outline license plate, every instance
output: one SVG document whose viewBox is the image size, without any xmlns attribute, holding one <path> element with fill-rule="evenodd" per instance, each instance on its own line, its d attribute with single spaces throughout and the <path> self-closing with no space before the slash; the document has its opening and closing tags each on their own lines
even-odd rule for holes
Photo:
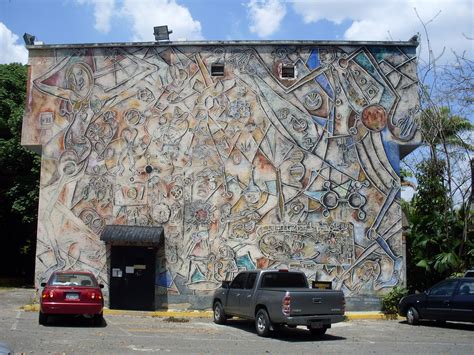
<svg viewBox="0 0 474 355">
<path fill-rule="evenodd" d="M 77 293 L 66 293 L 66 300 L 78 300 L 79 298 L 79 294 Z"/>
<path fill-rule="evenodd" d="M 310 325 L 311 329 L 321 329 L 323 327 L 323 323 L 322 322 L 314 321 L 316 322 L 311 322 Z"/>
</svg>

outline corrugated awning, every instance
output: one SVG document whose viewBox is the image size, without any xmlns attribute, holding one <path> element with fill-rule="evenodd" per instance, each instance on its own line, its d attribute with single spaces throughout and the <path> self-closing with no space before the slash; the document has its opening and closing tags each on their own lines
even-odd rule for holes
<svg viewBox="0 0 474 355">
<path fill-rule="evenodd" d="M 162 239 L 163 231 L 163 227 L 159 226 L 153 227 L 138 226 L 118 225 L 107 225 L 103 231 L 100 237 L 101 240 L 107 242 L 124 242 L 149 243 L 158 244 Z"/>
</svg>

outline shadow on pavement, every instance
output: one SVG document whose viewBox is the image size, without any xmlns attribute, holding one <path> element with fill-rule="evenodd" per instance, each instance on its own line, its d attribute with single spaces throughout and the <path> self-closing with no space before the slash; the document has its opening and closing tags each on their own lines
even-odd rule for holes
<svg viewBox="0 0 474 355">
<path fill-rule="evenodd" d="M 328 341 L 345 340 L 346 338 L 334 335 L 331 334 L 331 328 L 326 331 L 329 332 L 324 335 L 318 336 L 311 335 L 307 329 L 303 328 L 293 328 L 283 327 L 283 328 L 276 330 L 272 332 L 269 338 L 289 342 L 305 342 L 324 341 Z M 255 323 L 251 321 L 239 319 L 229 319 L 225 326 L 231 327 L 245 331 L 253 334 L 258 337 L 255 328 Z"/>
<path fill-rule="evenodd" d="M 47 322 L 44 326 L 49 327 L 61 327 L 84 328 L 103 328 L 107 326 L 107 323 L 105 319 L 103 319 L 101 324 L 94 324 L 93 319 L 86 318 L 82 316 L 69 316 L 53 315 L 49 315 Z"/>
<path fill-rule="evenodd" d="M 474 323 L 451 322 L 441 321 L 436 321 L 420 320 L 419 325 L 416 326 L 425 326 L 435 328 L 448 329 L 463 330 L 470 331 L 474 331 Z M 404 324 L 408 325 L 407 321 L 401 321 L 400 324 Z"/>
</svg>

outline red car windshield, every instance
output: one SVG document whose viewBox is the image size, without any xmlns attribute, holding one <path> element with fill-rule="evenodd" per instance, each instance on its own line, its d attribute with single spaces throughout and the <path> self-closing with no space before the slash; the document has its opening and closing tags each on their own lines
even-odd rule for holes
<svg viewBox="0 0 474 355">
<path fill-rule="evenodd" d="M 97 287 L 96 282 L 91 275 L 86 274 L 64 273 L 58 273 L 53 275 L 49 282 L 49 286 L 80 286 Z"/>
</svg>

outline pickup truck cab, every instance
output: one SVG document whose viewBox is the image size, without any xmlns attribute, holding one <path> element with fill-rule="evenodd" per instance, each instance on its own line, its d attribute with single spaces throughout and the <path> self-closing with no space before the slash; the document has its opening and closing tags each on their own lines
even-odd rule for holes
<svg viewBox="0 0 474 355">
<path fill-rule="evenodd" d="M 218 324 L 225 324 L 227 319 L 234 316 L 255 321 L 256 331 L 259 336 L 269 336 L 271 332 L 284 326 L 295 327 L 299 325 L 306 326 L 313 335 L 323 335 L 332 323 L 344 321 L 345 301 L 342 291 L 323 289 L 310 289 L 304 272 L 283 270 L 253 270 L 239 273 L 232 282 L 224 281 L 221 287 L 215 291 L 213 301 L 214 322 Z"/>
</svg>

